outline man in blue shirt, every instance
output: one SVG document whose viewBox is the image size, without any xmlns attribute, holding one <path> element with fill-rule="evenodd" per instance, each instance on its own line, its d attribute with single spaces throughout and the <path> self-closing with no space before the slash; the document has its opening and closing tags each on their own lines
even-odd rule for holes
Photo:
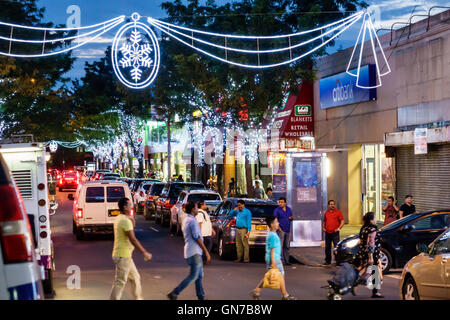
<svg viewBox="0 0 450 320">
<path fill-rule="evenodd" d="M 176 300 L 178 295 L 190 284 L 195 281 L 196 293 L 199 300 L 205 300 L 205 294 L 202 286 L 203 272 L 203 266 L 202 253 L 204 253 L 207 265 L 210 261 L 210 256 L 208 251 L 204 245 L 200 227 L 195 217 L 198 213 L 198 212 L 195 202 L 189 201 L 186 205 L 185 210 L 187 214 L 182 227 L 185 242 L 184 251 L 184 257 L 190 267 L 190 273 L 176 288 L 166 296 L 171 300 Z"/>
<path fill-rule="evenodd" d="M 242 258 L 244 257 L 244 263 L 249 263 L 249 246 L 248 241 L 251 229 L 251 222 L 252 216 L 250 210 L 245 208 L 245 203 L 243 200 L 239 200 L 236 207 L 230 213 L 231 216 L 236 216 L 236 228 L 237 230 L 236 235 L 236 239 L 237 259 L 233 262 L 242 262 Z"/>
<path fill-rule="evenodd" d="M 277 232 L 279 237 L 281 241 L 282 249 L 282 260 L 285 265 L 292 265 L 289 261 L 290 238 L 291 222 L 293 219 L 292 210 L 288 207 L 286 202 L 286 198 L 282 197 L 278 200 L 279 207 L 274 210 L 274 215 L 279 222 L 279 228 Z"/>
</svg>

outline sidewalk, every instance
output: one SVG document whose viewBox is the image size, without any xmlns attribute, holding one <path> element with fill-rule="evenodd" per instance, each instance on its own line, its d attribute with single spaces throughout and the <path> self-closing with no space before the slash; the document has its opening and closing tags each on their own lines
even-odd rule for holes
<svg viewBox="0 0 450 320">
<path fill-rule="evenodd" d="M 321 247 L 303 247 L 297 248 L 291 247 L 290 252 L 291 259 L 301 264 L 316 267 L 323 266 L 325 255 L 324 248 L 325 244 L 323 241 Z M 350 225 L 346 224 L 348 225 L 344 225 L 340 232 L 340 238 L 341 240 L 352 235 L 360 234 L 359 233 L 361 225 Z"/>
</svg>

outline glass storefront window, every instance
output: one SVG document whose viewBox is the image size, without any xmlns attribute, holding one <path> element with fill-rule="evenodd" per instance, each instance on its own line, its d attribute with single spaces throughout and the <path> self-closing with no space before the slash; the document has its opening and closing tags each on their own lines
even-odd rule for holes
<svg viewBox="0 0 450 320">
<path fill-rule="evenodd" d="M 374 144 L 372 145 L 363 145 L 362 151 L 363 161 L 363 183 L 364 205 L 363 203 L 364 213 L 372 211 L 376 213 L 377 221 L 384 221 L 384 216 L 381 208 L 386 205 L 388 196 L 394 196 L 395 185 L 394 176 L 394 158 L 386 158 L 385 152 L 383 144 Z"/>
</svg>

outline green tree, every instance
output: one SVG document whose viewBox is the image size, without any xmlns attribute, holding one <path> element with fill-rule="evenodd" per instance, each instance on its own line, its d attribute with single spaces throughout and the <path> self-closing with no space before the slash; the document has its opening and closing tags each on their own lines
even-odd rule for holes
<svg viewBox="0 0 450 320">
<path fill-rule="evenodd" d="M 4 137 L 13 134 L 33 134 L 37 140 L 45 141 L 50 139 L 73 140 L 73 128 L 69 123 L 73 105 L 67 86 L 69 80 L 63 75 L 72 68 L 74 60 L 69 53 L 43 58 L 16 58 L 0 57 L 0 117 L 0 121 L 5 123 Z M 44 8 L 38 8 L 35 0 L 10 0 L 1 2 L 0 21 L 30 26 L 55 27 L 52 23 L 43 23 Z M 13 42 L 11 46 L 11 52 L 30 53 L 42 53 L 42 45 L 18 43 Z M 32 31 L 15 28 L 13 34 L 15 38 L 30 39 L 43 39 L 43 31 Z M 46 44 L 45 51 L 50 50 L 70 44 L 70 42 L 62 43 L 58 42 L 53 44 Z M 9 37 L 11 33 L 11 27 L 0 26 L 0 36 Z M 10 42 L 2 40 L 0 44 L 0 52 L 9 52 Z M 46 35 L 48 40 L 63 36 L 61 32 Z M 65 33 L 66 37 L 72 33 Z"/>
</svg>

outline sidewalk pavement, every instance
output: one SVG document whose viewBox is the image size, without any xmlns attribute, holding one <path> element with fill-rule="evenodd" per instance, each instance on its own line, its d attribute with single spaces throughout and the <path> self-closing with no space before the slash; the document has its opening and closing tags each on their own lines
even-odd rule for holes
<svg viewBox="0 0 450 320">
<path fill-rule="evenodd" d="M 323 241 L 320 247 L 290 247 L 290 259 L 296 262 L 301 264 L 315 267 L 324 266 L 325 254 L 324 250 L 325 248 L 325 242 Z M 361 230 L 361 225 L 350 225 L 346 224 L 348 225 L 344 225 L 340 232 L 340 238 L 341 240 L 352 235 L 359 234 L 360 228 Z"/>
</svg>

